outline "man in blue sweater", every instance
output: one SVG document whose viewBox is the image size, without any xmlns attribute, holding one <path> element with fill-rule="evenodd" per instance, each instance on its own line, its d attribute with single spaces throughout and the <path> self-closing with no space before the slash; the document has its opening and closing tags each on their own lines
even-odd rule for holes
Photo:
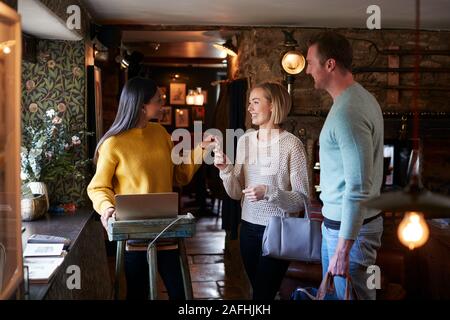
<svg viewBox="0 0 450 320">
<path fill-rule="evenodd" d="M 380 212 L 363 207 L 360 202 L 379 195 L 382 182 L 383 166 L 384 129 L 381 109 L 375 98 L 354 79 L 351 71 L 352 57 L 352 47 L 345 37 L 333 32 L 324 32 L 311 39 L 307 55 L 307 73 L 313 77 L 316 89 L 326 90 L 333 97 L 333 103 L 320 134 L 320 163 L 321 169 L 320 182 L 324 221 L 322 228 L 322 265 L 324 274 L 329 271 L 334 277 L 337 298 L 343 299 L 345 292 L 345 278 L 350 276 L 359 299 L 376 299 L 376 291 L 368 281 L 367 267 L 375 264 L 376 252 L 380 245 L 383 228 L 383 220 Z"/>
</svg>

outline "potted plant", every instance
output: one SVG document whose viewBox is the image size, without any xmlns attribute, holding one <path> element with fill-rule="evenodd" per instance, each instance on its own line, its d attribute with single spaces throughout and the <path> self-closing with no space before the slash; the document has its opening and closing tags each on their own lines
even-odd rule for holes
<svg viewBox="0 0 450 320">
<path fill-rule="evenodd" d="M 64 111 L 57 112 L 53 109 L 48 109 L 42 121 L 35 121 L 32 125 L 28 125 L 23 128 L 23 137 L 21 151 L 22 206 L 23 219 L 32 220 L 40 217 L 48 211 L 50 204 L 49 197 L 46 184 L 70 176 L 76 179 L 83 179 L 89 159 L 85 159 L 81 156 L 82 148 L 82 138 L 90 134 L 82 128 L 78 128 L 70 125 L 70 122 L 63 124 Z M 45 201 L 45 207 L 42 203 L 42 194 Z"/>
</svg>

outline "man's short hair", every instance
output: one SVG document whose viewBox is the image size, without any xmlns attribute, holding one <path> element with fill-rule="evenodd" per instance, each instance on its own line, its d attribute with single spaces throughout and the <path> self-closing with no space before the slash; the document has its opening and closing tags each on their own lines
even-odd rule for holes
<svg viewBox="0 0 450 320">
<path fill-rule="evenodd" d="M 335 32 L 330 31 L 326 31 L 318 34 L 311 38 L 308 44 L 309 47 L 316 44 L 317 46 L 318 52 L 322 66 L 327 59 L 334 59 L 339 66 L 351 72 L 352 68 L 352 62 L 353 56 L 352 47 L 349 41 L 343 36 Z"/>
</svg>

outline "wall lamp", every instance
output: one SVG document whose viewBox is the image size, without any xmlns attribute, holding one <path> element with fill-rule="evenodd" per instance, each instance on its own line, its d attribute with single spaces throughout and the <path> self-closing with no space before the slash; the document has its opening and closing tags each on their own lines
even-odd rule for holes
<svg viewBox="0 0 450 320">
<path fill-rule="evenodd" d="M 281 66 L 285 73 L 285 79 L 287 83 L 287 89 L 290 95 L 292 95 L 293 85 L 295 79 L 295 75 L 301 73 L 304 68 L 306 63 L 303 54 L 299 51 L 295 49 L 298 45 L 297 41 L 293 38 L 293 32 L 295 31 L 290 32 L 283 30 L 285 36 L 285 40 L 283 46 L 287 48 L 281 59 Z"/>
</svg>

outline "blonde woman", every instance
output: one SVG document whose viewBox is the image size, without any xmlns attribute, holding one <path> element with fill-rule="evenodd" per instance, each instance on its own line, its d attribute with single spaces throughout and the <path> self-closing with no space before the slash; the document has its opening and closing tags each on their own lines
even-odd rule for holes
<svg viewBox="0 0 450 320">
<path fill-rule="evenodd" d="M 284 275 L 289 265 L 288 261 L 262 256 L 262 239 L 265 228 L 271 216 L 295 215 L 304 208 L 304 203 L 308 198 L 308 181 L 305 152 L 302 142 L 294 135 L 282 129 L 281 125 L 286 119 L 291 107 L 291 98 L 286 89 L 280 84 L 265 82 L 254 87 L 250 93 L 248 109 L 253 125 L 257 126 L 258 130 L 247 133 L 239 139 L 236 152 L 236 164 L 232 165 L 227 157 L 217 145 L 215 152 L 215 165 L 220 171 L 220 175 L 227 193 L 232 199 L 241 200 L 242 208 L 242 220 L 240 230 L 240 247 L 243 263 L 253 289 L 253 300 L 274 299 L 279 288 Z"/>
</svg>

